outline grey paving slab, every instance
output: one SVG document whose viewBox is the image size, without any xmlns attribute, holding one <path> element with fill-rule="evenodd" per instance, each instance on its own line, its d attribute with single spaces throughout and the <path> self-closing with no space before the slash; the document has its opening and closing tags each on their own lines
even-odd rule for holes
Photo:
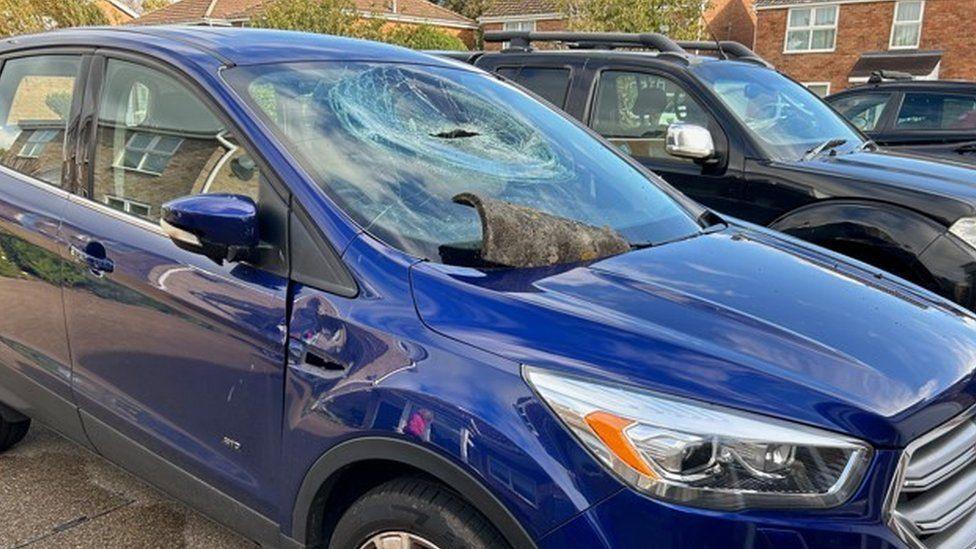
<svg viewBox="0 0 976 549">
<path fill-rule="evenodd" d="M 26 439 L 13 450 L 0 455 L 0 548 L 146 548 L 252 548 L 256 546 L 169 498 L 101 458 L 45 429 L 34 426 Z"/>
</svg>

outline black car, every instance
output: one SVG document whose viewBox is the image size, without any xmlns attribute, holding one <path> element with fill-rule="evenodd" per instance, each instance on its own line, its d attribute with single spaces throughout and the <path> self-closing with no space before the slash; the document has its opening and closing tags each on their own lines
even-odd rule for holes
<svg viewBox="0 0 976 549">
<path fill-rule="evenodd" d="M 951 161 L 976 164 L 976 83 L 947 81 L 885 80 L 878 75 L 867 84 L 832 95 L 825 100 L 878 144 L 888 148 L 895 148 Z"/>
<path fill-rule="evenodd" d="M 504 51 L 446 54 L 518 83 L 588 125 L 689 196 L 713 210 L 787 233 L 875 265 L 972 309 L 976 307 L 976 170 L 881 149 L 809 90 L 780 73 L 739 43 L 675 42 L 660 34 L 572 33 L 505 31 L 486 33 L 485 41 L 509 43 Z M 562 49 L 533 49 L 533 42 L 561 43 Z"/>
</svg>

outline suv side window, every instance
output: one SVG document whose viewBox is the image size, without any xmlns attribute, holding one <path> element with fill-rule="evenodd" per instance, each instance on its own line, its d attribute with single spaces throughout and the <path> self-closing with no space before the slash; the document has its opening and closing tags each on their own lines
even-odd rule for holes
<svg viewBox="0 0 976 549">
<path fill-rule="evenodd" d="M 505 69 L 499 69 L 499 73 L 544 98 L 557 107 L 563 107 L 569 87 L 570 79 L 570 70 L 566 68 L 554 68 L 525 66 L 518 69 L 516 73 L 510 73 Z"/>
<path fill-rule="evenodd" d="M 254 160 L 235 140 L 217 116 L 187 87 L 171 76 L 147 67 L 111 58 L 107 64 L 100 103 L 94 173 L 91 192 L 92 200 L 153 223 L 158 222 L 162 204 L 183 196 L 205 193 L 229 193 L 249 196 L 257 202 L 261 179 Z"/>
<path fill-rule="evenodd" d="M 868 132 L 875 130 L 886 107 L 892 96 L 892 93 L 869 93 L 867 94 L 857 94 L 843 97 L 831 102 L 834 108 L 860 130 Z"/>
<path fill-rule="evenodd" d="M 976 96 L 959 94 L 917 93 L 906 93 L 896 121 L 896 128 L 903 130 L 971 130 L 976 129 Z"/>
<path fill-rule="evenodd" d="M 61 186 L 65 135 L 76 82 L 80 70 L 81 60 L 80 56 L 47 55 L 13 59 L 4 63 L 0 79 L 0 164 L 55 186 Z"/>
<path fill-rule="evenodd" d="M 622 147 L 635 157 L 674 161 L 683 161 L 668 154 L 665 147 L 667 129 L 674 122 L 684 122 L 709 127 L 709 117 L 701 106 L 678 84 L 664 77 L 652 74 L 618 71 L 605 71 L 601 75 L 591 117 L 593 129 Z"/>
</svg>

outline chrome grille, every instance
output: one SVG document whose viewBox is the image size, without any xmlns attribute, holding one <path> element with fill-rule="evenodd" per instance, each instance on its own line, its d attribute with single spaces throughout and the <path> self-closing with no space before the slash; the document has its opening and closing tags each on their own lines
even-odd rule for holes
<svg viewBox="0 0 976 549">
<path fill-rule="evenodd" d="M 900 462 L 899 471 L 889 495 L 889 523 L 904 541 L 914 547 L 930 549 L 971 549 L 976 546 L 976 421 L 972 410 L 911 444 L 906 450 Z"/>
</svg>

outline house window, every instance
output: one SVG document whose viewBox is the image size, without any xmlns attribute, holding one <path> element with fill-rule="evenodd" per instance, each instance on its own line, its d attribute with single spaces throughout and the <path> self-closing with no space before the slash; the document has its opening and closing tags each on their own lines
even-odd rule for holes
<svg viewBox="0 0 976 549">
<path fill-rule="evenodd" d="M 117 210 L 137 216 L 145 218 L 149 218 L 151 211 L 151 207 L 146 204 L 111 195 L 105 197 L 105 203 L 109 206 Z"/>
<path fill-rule="evenodd" d="M 830 92 L 830 82 L 806 82 L 802 84 L 819 97 L 826 97 Z"/>
<path fill-rule="evenodd" d="M 890 42 L 890 49 L 914 49 L 919 47 L 920 41 L 924 4 L 924 0 L 899 0 L 896 4 Z"/>
<path fill-rule="evenodd" d="M 838 5 L 821 6 L 802 8 L 793 8 L 789 10 L 785 49 L 786 52 L 828 52 L 834 50 L 836 41 L 838 10 Z"/>
<path fill-rule="evenodd" d="M 35 130 L 27 139 L 27 140 L 21 148 L 18 156 L 24 158 L 38 158 L 43 151 L 44 147 L 58 135 L 59 130 L 53 130 L 47 129 L 45 130 Z"/>
<path fill-rule="evenodd" d="M 183 142 L 183 138 L 165 135 L 155 135 L 143 132 L 135 132 L 129 139 L 125 146 L 124 150 L 115 165 L 122 168 L 141 172 L 153 175 L 161 175 L 172 157 Z"/>
<path fill-rule="evenodd" d="M 526 20 L 524 21 L 508 21 L 503 23 L 503 31 L 527 31 L 532 32 L 536 30 L 536 20 Z M 502 46 L 503 49 L 508 49 L 510 46 L 510 42 L 504 42 Z"/>
</svg>

